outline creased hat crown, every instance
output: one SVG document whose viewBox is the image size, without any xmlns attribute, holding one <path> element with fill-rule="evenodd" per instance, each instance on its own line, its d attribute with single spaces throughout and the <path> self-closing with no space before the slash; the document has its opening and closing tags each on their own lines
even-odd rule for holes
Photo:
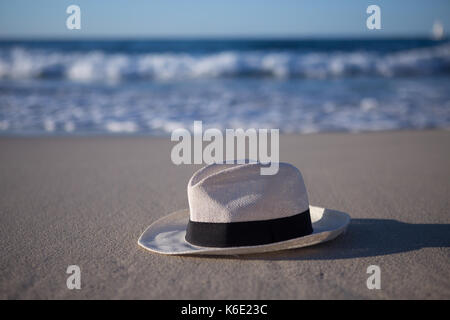
<svg viewBox="0 0 450 320">
<path fill-rule="evenodd" d="M 279 171 L 274 175 L 261 175 L 260 170 L 263 165 L 259 163 L 251 163 L 249 164 L 212 164 L 197 171 L 190 180 L 188 186 L 188 197 L 191 221 L 202 222 L 223 223 L 266 220 L 289 217 L 310 209 L 305 185 L 300 171 L 295 167 L 287 163 L 279 163 Z"/>
</svg>

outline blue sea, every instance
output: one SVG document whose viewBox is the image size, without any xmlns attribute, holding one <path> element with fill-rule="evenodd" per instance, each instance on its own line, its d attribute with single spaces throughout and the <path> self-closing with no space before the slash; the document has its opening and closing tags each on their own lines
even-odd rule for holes
<svg viewBox="0 0 450 320">
<path fill-rule="evenodd" d="M 204 128 L 279 128 L 283 133 L 350 132 L 437 128 L 450 128 L 450 42 L 425 39 L 332 40 L 318 39 L 217 39 L 185 40 L 0 41 L 0 135 L 67 135 L 122 134 L 167 135 L 179 127 L 191 128 L 194 120 L 202 120 Z"/>
</svg>

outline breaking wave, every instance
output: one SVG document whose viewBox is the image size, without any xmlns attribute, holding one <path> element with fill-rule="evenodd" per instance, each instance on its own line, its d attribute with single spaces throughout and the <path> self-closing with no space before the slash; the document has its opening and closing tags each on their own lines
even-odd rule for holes
<svg viewBox="0 0 450 320">
<path fill-rule="evenodd" d="M 386 53 L 363 51 L 301 52 L 291 51 L 224 51 L 204 54 L 182 53 L 114 53 L 97 50 L 84 52 L 56 51 L 18 47 L 0 48 L 0 79 L 29 79 L 48 78 L 65 79 L 73 81 L 119 81 L 142 80 L 178 80 L 199 78 L 247 77 L 298 78 L 325 79 L 359 76 L 398 77 L 406 76 L 410 77 L 443 74 L 450 75 L 450 43 L 444 43 L 437 46 Z"/>
</svg>

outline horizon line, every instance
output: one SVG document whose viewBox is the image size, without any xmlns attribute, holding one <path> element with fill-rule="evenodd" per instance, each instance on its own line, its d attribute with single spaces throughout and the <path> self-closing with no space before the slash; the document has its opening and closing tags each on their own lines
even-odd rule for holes
<svg viewBox="0 0 450 320">
<path fill-rule="evenodd" d="M 0 41 L 60 41 L 108 41 L 115 40 L 113 41 L 160 40 L 171 40 L 175 41 L 180 40 L 253 40 L 293 41 L 298 40 L 391 40 L 428 39 L 433 40 L 432 34 L 418 34 L 414 35 L 400 34 L 393 34 L 387 35 L 383 34 L 366 36 L 365 34 L 343 35 L 227 35 L 155 35 L 147 36 L 141 35 L 127 36 L 101 35 L 73 36 L 67 37 L 67 35 L 45 36 L 0 36 Z M 444 37 L 441 41 L 448 38 Z"/>
</svg>

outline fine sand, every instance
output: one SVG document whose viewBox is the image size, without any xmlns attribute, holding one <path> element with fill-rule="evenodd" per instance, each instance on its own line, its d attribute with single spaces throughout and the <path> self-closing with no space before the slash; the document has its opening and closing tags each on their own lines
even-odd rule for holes
<svg viewBox="0 0 450 320">
<path fill-rule="evenodd" d="M 170 212 L 187 207 L 186 186 L 188 179 L 199 166 L 189 165 L 174 166 L 170 160 L 171 143 L 168 138 L 133 137 L 55 138 L 0 138 L 0 299 L 28 298 L 51 299 L 105 298 L 182 299 L 287 299 L 320 298 L 356 299 L 429 298 L 450 299 L 450 131 L 424 131 L 357 134 L 326 134 L 282 136 L 280 142 L 280 160 L 292 163 L 301 170 L 306 182 L 311 204 L 348 212 L 353 219 L 346 234 L 333 241 L 312 247 L 261 255 L 238 257 L 189 257 L 156 255 L 137 246 L 137 239 L 149 224 Z M 69 290 L 66 286 L 68 265 L 78 265 L 81 269 L 81 290 Z M 378 265 L 381 270 L 381 290 L 369 290 L 366 285 L 369 265 Z"/>
</svg>

